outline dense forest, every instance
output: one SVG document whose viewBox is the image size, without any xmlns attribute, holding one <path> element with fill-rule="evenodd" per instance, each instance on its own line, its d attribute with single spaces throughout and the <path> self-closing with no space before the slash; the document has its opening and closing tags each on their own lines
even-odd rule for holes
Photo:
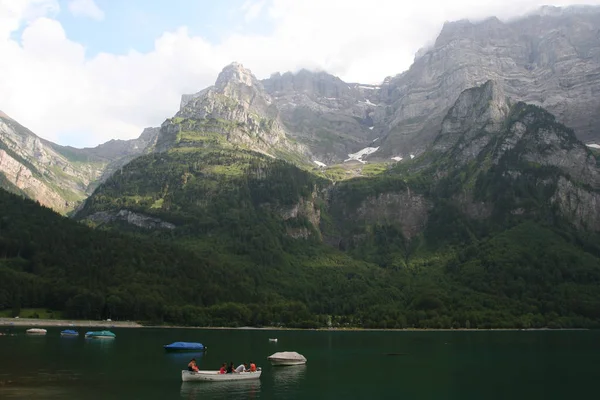
<svg viewBox="0 0 600 400">
<path fill-rule="evenodd" d="M 10 309 L 16 316 L 21 308 L 42 307 L 62 311 L 70 318 L 129 320 L 201 326 L 276 326 L 297 327 L 348 326 L 371 328 L 533 328 L 600 327 L 600 241 L 597 235 L 577 231 L 548 217 L 551 209 L 523 218 L 471 220 L 441 195 L 430 210 L 428 228 L 408 241 L 397 224 L 385 221 L 360 227 L 360 240 L 344 248 L 325 244 L 349 226 L 339 221 L 326 202 L 332 183 L 282 161 L 243 151 L 179 149 L 165 153 L 145 155 L 131 162 L 100 187 L 77 216 L 90 226 L 65 218 L 28 200 L 0 190 L 0 309 Z M 452 187 L 442 182 L 434 187 L 426 173 L 408 179 L 402 170 L 393 170 L 375 178 L 352 180 L 335 185 L 336 193 L 349 193 L 348 204 L 379 192 L 413 189 L 426 194 L 438 190 L 450 196 Z M 150 230 L 131 226 L 122 221 L 98 222 L 91 215 L 125 209 L 159 218 L 175 225 L 175 229 Z M 477 185 L 480 195 L 503 188 L 505 181 L 492 179 L 495 170 L 479 175 Z M 305 204 L 304 211 L 283 217 L 300 202 Z M 322 232 L 310 222 L 318 210 Z M 517 189 L 526 192 L 533 187 L 525 181 Z"/>
</svg>

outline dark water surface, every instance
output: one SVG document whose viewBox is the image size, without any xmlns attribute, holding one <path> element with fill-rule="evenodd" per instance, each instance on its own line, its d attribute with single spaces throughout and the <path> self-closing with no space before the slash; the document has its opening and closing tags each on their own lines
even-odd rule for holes
<svg viewBox="0 0 600 400">
<path fill-rule="evenodd" d="M 223 399 L 335 399 L 339 398 L 376 399 L 555 399 L 600 398 L 600 331 L 379 332 L 267 331 L 253 330 L 132 329 L 111 329 L 118 337 L 112 340 L 59 337 L 60 328 L 48 328 L 47 336 L 27 336 L 24 328 L 14 328 L 15 336 L 0 336 L 0 399 Z M 207 353 L 195 355 L 200 369 L 216 369 L 224 362 L 254 361 L 264 369 L 260 380 L 253 382 L 182 383 L 180 373 L 194 353 L 167 354 L 161 346 L 176 341 L 198 341 L 209 347 Z M 276 351 L 297 351 L 308 358 L 307 366 L 291 367 L 271 367 L 265 358 Z M 278 343 L 269 343 L 269 337 L 278 337 Z M 80 328 L 80 335 L 90 329 Z"/>
</svg>

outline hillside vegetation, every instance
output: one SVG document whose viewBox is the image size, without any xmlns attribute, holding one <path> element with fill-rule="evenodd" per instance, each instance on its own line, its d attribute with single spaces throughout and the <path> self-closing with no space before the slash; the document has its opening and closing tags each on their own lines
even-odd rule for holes
<svg viewBox="0 0 600 400">
<path fill-rule="evenodd" d="M 250 152 L 205 151 L 183 152 L 179 150 L 138 158 L 109 180 L 86 205 L 80 216 L 122 208 L 161 218 L 178 226 L 174 230 L 145 230 L 121 222 L 95 223 L 96 230 L 71 221 L 35 204 L 4 192 L 0 196 L 3 213 L 0 226 L 0 308 L 41 307 L 62 310 L 70 318 L 93 318 L 132 319 L 191 325 L 262 326 L 277 325 L 306 327 L 325 326 L 331 315 L 332 323 L 366 327 L 474 328 L 507 327 L 591 327 L 600 325 L 600 248 L 597 236 L 527 218 L 501 223 L 470 220 L 450 204 L 440 200 L 432 211 L 427 230 L 408 241 L 397 224 L 381 222 L 362 226 L 362 239 L 340 250 L 323 243 L 307 211 L 319 210 L 322 225 L 330 224 L 329 238 L 344 228 L 316 193 L 327 193 L 329 183 L 289 164 Z M 360 202 L 360 197 L 407 186 L 402 175 L 394 172 L 370 181 L 352 180 L 336 190 L 351 190 L 357 198 L 346 197 L 346 202 Z M 315 203 L 291 217 L 288 210 L 301 199 Z"/>
<path fill-rule="evenodd" d="M 99 186 L 76 215 L 77 223 L 5 191 L 0 192 L 0 309 L 47 308 L 63 312 L 69 318 L 107 318 L 208 326 L 278 326 L 295 327 L 346 326 L 381 328 L 542 328 L 600 327 L 600 173 L 596 156 L 550 114 L 538 107 L 509 101 L 496 83 L 491 82 L 463 92 L 445 117 L 438 138 L 424 155 L 395 164 L 347 165 L 315 170 L 272 154 L 300 154 L 276 122 L 263 125 L 253 114 L 269 103 L 239 103 L 233 111 L 218 93 L 209 92 L 184 106 L 183 114 L 162 126 L 155 150 L 128 163 Z M 228 91 L 249 90 L 238 81 Z M 212 122 L 211 107 L 224 117 Z M 234 115 L 235 128 L 225 124 Z"/>
</svg>

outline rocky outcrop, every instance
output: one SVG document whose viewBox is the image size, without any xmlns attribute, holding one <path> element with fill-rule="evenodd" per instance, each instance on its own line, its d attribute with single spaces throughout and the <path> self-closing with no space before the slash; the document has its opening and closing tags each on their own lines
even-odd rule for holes
<svg viewBox="0 0 600 400">
<path fill-rule="evenodd" d="M 31 170 L 13 158 L 5 151 L 0 149 L 0 171 L 13 185 L 20 189 L 31 198 L 36 200 L 41 204 L 47 207 L 60 211 L 65 210 L 68 206 L 65 201 L 58 193 L 54 191 L 43 181 L 34 176 Z"/>
<path fill-rule="evenodd" d="M 580 229 L 588 229 L 596 231 L 600 231 L 600 193 L 597 191 L 591 191 L 575 184 L 571 181 L 564 177 L 560 177 L 558 181 L 557 188 L 551 199 L 552 203 L 560 209 L 564 217 Z"/>
<path fill-rule="evenodd" d="M 215 85 L 193 95 L 182 96 L 181 108 L 174 118 L 168 120 L 162 125 L 156 147 L 157 151 L 164 151 L 174 147 L 187 147 L 202 146 L 213 143 L 240 145 L 253 150 L 276 156 L 302 159 L 309 153 L 305 147 L 289 139 L 279 117 L 279 110 L 263 87 L 262 83 L 254 77 L 251 72 L 238 63 L 232 63 L 224 68 L 217 78 Z"/>
<path fill-rule="evenodd" d="M 422 232 L 427 223 L 429 211 L 433 203 L 421 194 L 413 192 L 407 187 L 404 191 L 389 191 L 367 196 L 356 204 L 350 203 L 346 197 L 346 192 L 337 193 L 333 188 L 329 201 L 329 208 L 337 224 L 337 230 L 346 236 L 356 231 L 356 227 L 363 227 L 377 224 L 398 226 L 406 239 L 410 239 Z"/>
<path fill-rule="evenodd" d="M 362 202 L 360 206 L 353 212 L 351 216 L 353 220 L 371 224 L 381 223 L 384 224 L 398 224 L 405 238 L 410 239 L 419 233 L 425 228 L 431 203 L 423 196 L 407 190 L 406 192 L 383 193 L 376 196 L 370 196 Z"/>
<path fill-rule="evenodd" d="M 85 219 L 97 226 L 100 225 L 117 221 L 122 221 L 140 228 L 153 230 L 158 229 L 163 229 L 172 230 L 176 228 L 174 224 L 167 222 L 155 217 L 150 216 L 124 209 L 122 209 L 115 212 L 108 212 L 104 211 L 95 213 L 88 216 Z"/>
<path fill-rule="evenodd" d="M 434 143 L 432 149 L 439 152 L 452 151 L 453 160 L 461 163 L 465 163 L 475 158 L 489 142 L 492 136 L 496 135 L 504 129 L 506 120 L 510 111 L 510 105 L 501 87 L 493 81 L 488 81 L 482 86 L 465 90 L 459 97 L 442 122 L 441 131 Z"/>
</svg>

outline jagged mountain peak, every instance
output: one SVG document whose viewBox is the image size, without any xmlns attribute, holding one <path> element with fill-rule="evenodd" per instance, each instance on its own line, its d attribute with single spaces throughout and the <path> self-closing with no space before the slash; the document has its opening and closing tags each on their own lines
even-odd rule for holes
<svg viewBox="0 0 600 400">
<path fill-rule="evenodd" d="M 243 64 L 236 62 L 232 62 L 232 63 L 224 67 L 218 76 L 214 87 L 218 90 L 224 90 L 228 85 L 233 84 L 242 84 L 248 86 L 255 86 L 258 81 L 249 69 L 244 68 Z"/>
<path fill-rule="evenodd" d="M 214 85 L 192 95 L 183 95 L 180 109 L 174 118 L 167 119 L 162 125 L 154 149 L 159 152 L 181 147 L 188 148 L 216 146 L 221 147 L 239 146 L 276 157 L 304 160 L 305 147 L 290 140 L 279 118 L 279 111 L 270 95 L 266 92 L 261 82 L 247 69 L 240 63 L 234 62 L 223 68 Z"/>
</svg>

